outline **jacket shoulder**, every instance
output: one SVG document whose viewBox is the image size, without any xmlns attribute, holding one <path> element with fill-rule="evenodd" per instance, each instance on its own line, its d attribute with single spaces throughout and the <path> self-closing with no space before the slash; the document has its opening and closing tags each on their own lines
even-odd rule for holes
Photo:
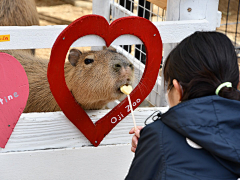
<svg viewBox="0 0 240 180">
<path fill-rule="evenodd" d="M 126 179 L 141 179 L 148 180 L 146 179 L 167 180 L 173 180 L 177 179 L 179 180 L 198 179 L 205 180 L 236 179 L 235 175 L 225 169 L 209 152 L 202 148 L 198 149 L 194 148 L 188 144 L 185 137 L 180 134 L 166 125 L 160 120 L 158 120 L 146 126 L 141 130 L 138 145 L 136 151 L 135 156 Z"/>
<path fill-rule="evenodd" d="M 148 125 L 143 128 L 140 133 L 140 136 L 135 154 L 135 156 L 132 163 L 127 176 L 126 175 L 126 180 L 137 180 L 142 179 L 147 180 L 154 179 L 161 175 L 161 172 L 163 172 L 165 167 L 164 162 L 165 162 L 164 157 L 162 153 L 162 128 L 167 125 L 165 125 L 160 121 L 155 121 L 155 122 Z"/>
</svg>

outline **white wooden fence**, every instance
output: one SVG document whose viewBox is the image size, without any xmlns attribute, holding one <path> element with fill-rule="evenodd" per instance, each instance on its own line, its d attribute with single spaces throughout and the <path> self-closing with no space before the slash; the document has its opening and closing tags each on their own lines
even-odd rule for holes
<svg viewBox="0 0 240 180">
<path fill-rule="evenodd" d="M 122 120 L 106 137 L 102 142 L 99 147 L 93 147 L 89 142 L 70 121 L 66 118 L 62 112 L 57 112 L 53 113 L 34 113 L 22 114 L 9 141 L 4 149 L 0 149 L 0 180 L 47 180 L 52 179 L 61 180 L 88 179 L 86 180 L 97 179 L 124 179 L 134 155 L 130 150 L 131 136 L 127 132 L 133 127 L 131 115 Z M 160 32 L 164 45 L 164 59 L 175 44 L 196 31 L 214 31 L 220 24 L 221 14 L 218 10 L 218 0 L 168 0 L 166 21 L 154 23 Z M 62 25 L 55 26 L 9 27 L 0 27 L 0 35 L 10 34 L 10 41 L 0 43 L 0 49 L 14 49 L 51 48 L 58 35 L 66 26 Z M 119 12 L 124 10 L 124 13 L 117 13 L 126 17 L 127 11 L 111 0 L 93 0 L 93 13 L 101 15 L 109 19 L 110 8 L 115 8 Z M 91 46 L 104 46 L 105 42 L 97 36 L 91 35 L 80 39 L 73 44 L 72 47 Z M 143 125 L 144 120 L 156 110 L 166 111 L 168 107 L 156 107 L 154 108 L 139 108 L 134 111 L 138 125 Z M 133 36 L 127 35 L 118 38 L 112 45 L 124 45 L 141 44 L 140 40 Z M 87 111 L 93 121 L 96 121 L 106 114 L 109 110 Z M 163 87 L 161 87 L 159 94 L 163 95 Z M 158 85 L 162 85 L 159 81 Z"/>
</svg>

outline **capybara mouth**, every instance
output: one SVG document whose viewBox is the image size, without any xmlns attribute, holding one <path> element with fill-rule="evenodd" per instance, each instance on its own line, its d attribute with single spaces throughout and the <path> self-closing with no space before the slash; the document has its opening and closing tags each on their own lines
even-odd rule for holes
<svg viewBox="0 0 240 180">
<path fill-rule="evenodd" d="M 128 84 L 122 84 L 117 90 L 118 93 L 123 94 L 124 94 L 120 89 L 121 87 L 125 85 L 125 86 L 132 85 L 130 84 L 126 83 Z"/>
</svg>

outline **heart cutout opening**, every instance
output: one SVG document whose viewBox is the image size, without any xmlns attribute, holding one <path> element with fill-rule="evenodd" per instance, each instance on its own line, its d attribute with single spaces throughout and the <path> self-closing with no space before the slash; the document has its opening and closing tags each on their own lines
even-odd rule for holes
<svg viewBox="0 0 240 180">
<path fill-rule="evenodd" d="M 124 93 L 121 92 L 121 86 L 126 85 L 130 85 L 134 88 L 137 86 L 141 79 L 144 71 L 144 65 L 146 61 L 146 54 L 136 46 L 140 46 L 142 50 L 145 46 L 143 44 L 131 45 L 122 45 L 123 41 L 121 37 L 125 36 L 124 39 L 133 38 L 136 43 L 143 43 L 137 36 L 127 34 L 125 35 L 121 35 L 113 41 L 109 47 L 102 46 L 92 47 L 87 47 L 82 45 L 89 45 L 94 41 L 98 41 L 105 45 L 104 39 L 96 35 L 87 35 L 80 38 L 73 42 L 67 53 L 65 66 L 65 80 L 68 88 L 71 92 L 75 99 L 81 106 L 85 110 L 91 110 L 112 109 L 127 97 Z M 151 106 L 150 102 L 145 100 L 141 103 L 146 107 Z M 137 59 L 133 56 L 138 53 L 142 53 L 142 58 Z M 135 101 L 134 106 L 140 106 Z M 113 43 L 117 43 L 119 45 L 112 45 Z M 82 47 L 77 47 L 80 43 Z M 72 71 L 76 72 L 75 74 L 71 73 Z M 110 78 L 113 82 L 109 81 Z M 67 71 L 66 69 L 71 69 Z M 91 121 L 96 121 L 95 119 Z"/>
</svg>

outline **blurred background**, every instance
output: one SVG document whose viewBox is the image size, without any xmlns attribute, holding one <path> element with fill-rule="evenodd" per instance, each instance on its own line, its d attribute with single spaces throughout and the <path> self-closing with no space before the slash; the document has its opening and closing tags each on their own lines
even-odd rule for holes
<svg viewBox="0 0 240 180">
<path fill-rule="evenodd" d="M 36 0 L 37 9 L 39 14 L 41 26 L 50 25 L 67 25 L 78 18 L 84 15 L 91 14 L 92 12 L 92 0 Z M 236 49 L 237 54 L 240 58 L 240 27 L 238 26 L 239 16 L 239 4 L 240 0 L 219 0 L 219 9 L 222 13 L 221 27 L 216 30 L 223 33 L 224 33 L 231 39 Z M 161 21 L 165 19 L 165 9 L 160 8 L 153 4 L 144 0 L 113 0 L 134 13 L 153 21 Z M 50 50 L 42 50 L 40 49 L 36 52 L 38 56 L 49 58 Z M 89 50 L 89 48 L 85 48 L 83 49 Z M 129 48 L 130 47 L 125 47 L 125 49 Z M 139 50 L 142 51 L 142 49 Z"/>
</svg>

